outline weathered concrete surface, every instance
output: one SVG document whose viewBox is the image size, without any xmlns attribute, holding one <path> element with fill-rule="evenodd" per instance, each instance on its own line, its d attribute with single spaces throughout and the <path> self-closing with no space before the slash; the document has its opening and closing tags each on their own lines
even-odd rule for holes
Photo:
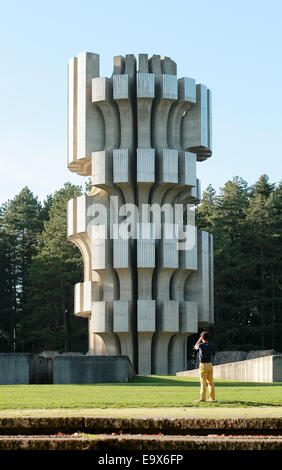
<svg viewBox="0 0 282 470">
<path fill-rule="evenodd" d="M 55 356 L 53 360 L 53 384 L 69 384 L 76 383 L 80 384 L 87 383 L 102 383 L 123 382 L 127 382 L 134 377 L 135 373 L 129 360 L 128 356 Z"/>
<path fill-rule="evenodd" d="M 0 385 L 27 384 L 52 384 L 52 360 L 48 358 L 28 353 L 0 353 Z"/>
<path fill-rule="evenodd" d="M 105 433 L 109 434 L 121 432 L 131 434 L 155 434 L 162 433 L 166 435 L 182 435 L 191 434 L 196 435 L 223 434 L 227 435 L 229 434 L 252 435 L 258 434 L 269 435 L 277 435 L 282 434 L 282 418 L 234 418 L 218 419 L 161 418 L 162 417 L 154 418 L 134 418 L 84 417 L 80 417 L 52 417 L 38 418 L 0 418 L 0 435 L 24 435 L 57 434 L 58 432 L 70 434 L 76 432 L 81 432 L 94 434 Z"/>
<path fill-rule="evenodd" d="M 166 451 L 175 450 L 281 450 L 282 438 L 282 417 L 271 419 L 262 418 L 252 419 L 197 419 L 157 418 L 120 418 L 73 416 L 74 417 L 20 418 L 0 418 L 0 450 L 97 450 L 101 451 L 122 450 L 162 450 Z"/>
<path fill-rule="evenodd" d="M 15 437 L 10 436 L 0 437 L 0 450 L 88 450 L 97 450 L 101 451 L 122 450 L 154 451 L 158 450 L 171 451 L 181 451 L 186 450 L 193 451 L 207 450 L 260 451 L 264 451 L 268 450 L 277 451 L 281 450 L 282 438 L 274 436 L 263 437 L 259 436 L 226 437 L 210 435 L 205 437 L 195 436 L 142 436 L 122 435 L 116 436 L 102 435 L 98 435 L 91 438 L 83 436 L 79 437 L 74 436 L 70 437 L 62 436 L 40 436 Z"/>
<path fill-rule="evenodd" d="M 267 356 L 249 360 L 240 361 L 228 364 L 217 365 L 213 367 L 213 372 L 214 378 L 221 379 L 225 379 L 242 382 L 282 382 L 282 355 L 275 356 Z M 179 372 L 175 375 L 182 376 L 199 377 L 199 369 L 194 370 L 190 370 Z"/>
</svg>

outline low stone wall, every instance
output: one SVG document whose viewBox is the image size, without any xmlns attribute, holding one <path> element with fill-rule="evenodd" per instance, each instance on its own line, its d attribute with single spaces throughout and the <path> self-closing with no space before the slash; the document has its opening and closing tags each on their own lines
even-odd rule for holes
<svg viewBox="0 0 282 470">
<path fill-rule="evenodd" d="M 258 358 L 258 357 L 276 355 L 280 355 L 280 353 L 274 350 L 253 350 L 248 352 L 240 350 L 233 350 L 231 351 L 222 351 L 216 352 L 214 359 L 214 365 L 228 364 L 231 363 L 241 361 Z M 188 369 L 197 369 L 199 366 L 199 358 L 197 353 L 196 363 L 195 361 L 195 367 L 191 367 Z"/>
<path fill-rule="evenodd" d="M 53 384 L 67 384 L 78 383 L 76 384 L 98 383 L 127 382 L 134 377 L 135 374 L 128 356 L 95 356 L 55 356 L 53 359 Z"/>
<path fill-rule="evenodd" d="M 33 384 L 47 384 L 96 383 L 119 382 L 127 382 L 135 376 L 135 372 L 128 357 L 129 356 L 100 356 L 76 355 L 56 355 L 52 358 L 28 353 L 0 353 L 0 385 Z"/>
<path fill-rule="evenodd" d="M 213 366 L 214 378 L 221 379 L 227 379 L 242 382 L 282 382 L 282 355 L 271 355 L 248 360 L 240 361 L 227 364 L 217 365 Z M 193 370 L 182 371 L 175 374 L 178 376 L 199 377 L 199 369 L 195 369 Z"/>
<path fill-rule="evenodd" d="M 53 379 L 52 366 L 52 361 L 51 359 L 28 353 L 0 353 L 0 384 L 12 384 L 10 385 L 19 384 L 51 384 Z"/>
</svg>

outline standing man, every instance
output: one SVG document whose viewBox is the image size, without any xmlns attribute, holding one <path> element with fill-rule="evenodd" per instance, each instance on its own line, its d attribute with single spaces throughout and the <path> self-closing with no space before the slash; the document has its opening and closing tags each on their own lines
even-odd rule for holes
<svg viewBox="0 0 282 470">
<path fill-rule="evenodd" d="M 201 384 L 200 395 L 200 399 L 196 402 L 202 402 L 206 401 L 206 382 L 208 383 L 209 393 L 209 401 L 215 401 L 215 394 L 213 378 L 213 357 L 215 353 L 215 348 L 213 343 L 209 342 L 209 333 L 205 331 L 201 333 L 201 335 L 197 342 L 194 346 L 195 349 L 199 351 L 199 358 L 200 380 Z"/>
</svg>

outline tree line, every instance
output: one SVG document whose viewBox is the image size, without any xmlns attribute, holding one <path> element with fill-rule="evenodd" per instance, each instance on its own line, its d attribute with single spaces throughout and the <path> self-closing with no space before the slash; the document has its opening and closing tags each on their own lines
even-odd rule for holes
<svg viewBox="0 0 282 470">
<path fill-rule="evenodd" d="M 88 191 L 89 183 L 83 188 L 67 182 L 63 188 L 48 196 L 42 204 L 26 186 L 20 193 L 0 207 L 0 352 L 40 352 L 44 350 L 75 351 L 86 352 L 88 347 L 87 320 L 73 315 L 73 296 L 74 284 L 83 280 L 83 262 L 79 250 L 67 240 L 67 201 Z M 254 185 L 250 186 L 242 178 L 236 177 L 229 181 L 217 193 L 210 184 L 203 193 L 201 202 L 196 211 L 196 224 L 198 228 L 212 233 L 214 238 L 215 324 L 209 328 L 218 350 L 235 350 L 274 349 L 282 352 L 281 283 L 281 208 L 282 199 L 281 184 L 270 183 L 267 175 L 262 175 Z"/>
<path fill-rule="evenodd" d="M 215 322 L 211 330 L 213 338 L 218 350 L 241 350 L 245 351 L 271 349 L 282 352 L 281 280 L 281 220 L 282 186 L 281 182 L 277 184 L 270 183 L 268 175 L 262 175 L 256 183 L 249 187 L 247 182 L 237 176 L 226 183 L 218 195 L 210 184 L 203 194 L 202 201 L 197 210 L 196 217 L 198 228 L 212 232 L 214 238 L 214 258 Z"/>
<path fill-rule="evenodd" d="M 77 248 L 67 240 L 67 201 L 82 194 L 82 187 L 66 183 L 63 188 L 48 196 L 42 204 L 26 186 L 14 199 L 2 205 L 0 213 L 0 352 L 40 352 L 44 350 L 75 351 L 87 351 L 87 323 L 84 319 L 75 317 L 73 313 L 74 291 L 74 284 L 82 280 L 83 266 L 81 254 Z"/>
</svg>

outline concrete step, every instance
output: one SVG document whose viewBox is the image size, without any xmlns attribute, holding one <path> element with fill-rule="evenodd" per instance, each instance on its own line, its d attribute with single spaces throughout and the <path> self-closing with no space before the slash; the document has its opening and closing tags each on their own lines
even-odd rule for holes
<svg viewBox="0 0 282 470">
<path fill-rule="evenodd" d="M 266 418 L 267 417 L 255 418 L 187 418 L 136 417 L 132 418 L 110 417 L 85 417 L 80 416 L 76 417 L 0 417 L 0 435 L 52 435 L 60 432 L 66 434 L 72 434 L 76 432 L 96 434 L 108 434 L 121 432 L 124 434 L 163 434 L 167 436 L 173 435 L 180 436 L 190 435 L 199 436 L 206 436 L 212 434 L 221 435 L 282 435 L 282 418 L 278 417 Z"/>
<path fill-rule="evenodd" d="M 282 436 L 225 436 L 212 434 L 205 436 L 180 436 L 138 435 L 110 435 L 104 434 L 91 437 L 87 436 L 68 436 L 64 435 L 54 436 L 0 436 L 0 451 L 26 450 L 41 451 L 59 450 L 62 451 L 97 451 L 101 452 L 106 451 L 108 456 L 110 452 L 135 451 L 164 451 L 168 452 L 175 451 L 187 451 L 214 450 L 219 451 L 223 450 L 242 451 L 281 451 Z M 168 461 L 170 457 L 167 453 L 166 463 L 173 463 Z M 146 457 L 148 461 L 142 463 L 149 463 L 149 456 Z M 144 460 L 144 454 L 139 456 Z"/>
</svg>

